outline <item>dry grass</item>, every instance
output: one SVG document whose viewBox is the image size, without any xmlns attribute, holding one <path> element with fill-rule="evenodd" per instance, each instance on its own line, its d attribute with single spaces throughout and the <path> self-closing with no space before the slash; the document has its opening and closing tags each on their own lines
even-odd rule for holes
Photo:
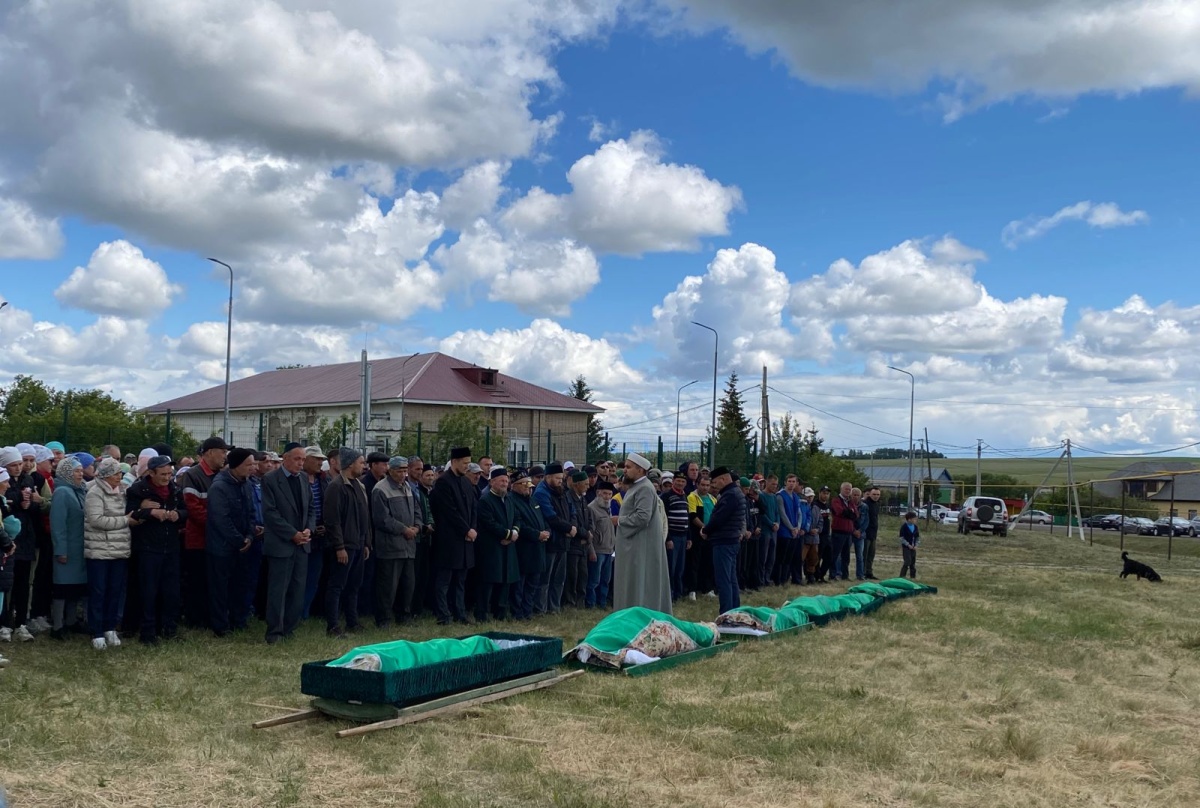
<svg viewBox="0 0 1200 808">
<path fill-rule="evenodd" d="M 338 742 L 331 734 L 339 722 L 319 721 L 254 732 L 249 722 L 306 702 L 298 691 L 299 663 L 343 651 L 312 625 L 292 644 L 268 648 L 249 635 L 224 643 L 202 636 L 158 650 L 131 645 L 99 655 L 80 643 L 4 646 L 14 665 L 0 675 L 0 777 L 19 806 L 477 806 L 974 806 L 1155 806 L 1200 804 L 1200 722 L 1194 707 L 1200 688 L 1200 617 L 1192 616 L 1200 585 L 1196 559 L 1156 560 L 1164 585 L 1119 580 L 1116 550 L 1034 533 L 1001 540 L 936 533 L 925 541 L 921 573 L 942 592 L 887 605 L 874 614 L 783 640 L 743 644 L 735 652 L 638 680 L 594 674 L 457 717 Z M 574 642 L 596 617 L 582 612 L 529 627 Z M 712 619 L 716 603 L 705 599 L 684 605 L 682 617 Z M 751 594 L 748 602 L 775 604 L 804 590 Z M 410 636 L 432 637 L 434 626 L 422 622 Z M 887 541 L 884 572 L 899 566 Z M 533 745 L 489 736 L 549 741 Z"/>
</svg>

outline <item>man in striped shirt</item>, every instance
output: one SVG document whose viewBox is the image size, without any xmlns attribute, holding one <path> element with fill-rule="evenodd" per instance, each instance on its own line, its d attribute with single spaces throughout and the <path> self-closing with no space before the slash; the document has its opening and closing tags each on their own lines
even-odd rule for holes
<svg viewBox="0 0 1200 808">
<path fill-rule="evenodd" d="M 685 491 L 687 480 L 682 476 L 675 476 L 671 481 L 671 488 L 661 495 L 667 517 L 668 529 L 666 548 L 672 600 L 678 600 L 683 594 L 683 581 L 686 553 L 691 547 L 688 526 L 688 497 Z"/>
</svg>

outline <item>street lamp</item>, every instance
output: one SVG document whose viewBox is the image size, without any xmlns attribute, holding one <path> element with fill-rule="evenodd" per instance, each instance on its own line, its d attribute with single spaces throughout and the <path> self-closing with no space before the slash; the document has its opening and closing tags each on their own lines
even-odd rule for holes
<svg viewBox="0 0 1200 808">
<path fill-rule="evenodd" d="M 694 380 L 678 388 L 677 393 L 676 425 L 675 436 L 675 449 L 676 461 L 678 460 L 679 448 L 680 413 L 680 398 L 682 390 L 690 386 L 699 382 L 699 380 Z"/>
<path fill-rule="evenodd" d="M 717 390 L 718 356 L 719 336 L 717 330 L 711 327 L 692 320 L 692 324 L 710 331 L 714 334 L 713 390 L 712 409 L 712 422 L 709 449 L 708 466 L 711 470 L 714 466 L 714 457 L 716 434 L 717 414 Z"/>
<path fill-rule="evenodd" d="M 909 508 L 913 508 L 913 428 L 915 405 L 915 377 L 909 372 L 893 366 L 888 366 L 889 369 L 905 374 L 910 377 L 910 415 L 909 448 L 908 488 L 907 495 Z"/>
<path fill-rule="evenodd" d="M 232 267 L 223 261 L 211 257 L 206 259 L 224 267 L 229 271 L 230 278 L 227 323 L 227 343 L 225 375 L 223 425 L 222 436 L 228 443 L 233 444 L 232 435 L 229 428 L 229 398 L 231 351 L 232 317 L 234 275 Z"/>
</svg>

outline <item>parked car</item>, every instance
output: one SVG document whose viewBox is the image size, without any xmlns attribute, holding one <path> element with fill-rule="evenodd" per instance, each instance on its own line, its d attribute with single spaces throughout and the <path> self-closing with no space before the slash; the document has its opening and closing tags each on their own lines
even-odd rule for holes
<svg viewBox="0 0 1200 808">
<path fill-rule="evenodd" d="M 938 504 L 928 504 L 927 509 L 930 517 L 935 520 L 940 521 L 943 514 L 950 511 L 951 509 L 944 505 Z"/>
<path fill-rule="evenodd" d="M 1154 535 L 1156 532 L 1156 527 L 1154 521 L 1143 517 L 1126 517 L 1122 520 L 1121 527 L 1121 533 L 1132 533 L 1140 535 Z"/>
<path fill-rule="evenodd" d="M 958 532 L 965 535 L 973 530 L 991 530 L 994 535 L 1006 537 L 1008 530 L 1008 514 L 1007 507 L 1003 500 L 994 497 L 978 496 L 970 496 L 963 502 L 957 522 Z"/>
<path fill-rule="evenodd" d="M 1039 510 L 1029 510 L 1021 513 L 1014 517 L 1012 523 L 1028 523 L 1044 525 L 1049 525 L 1053 523 L 1053 518 L 1049 513 Z"/>
<path fill-rule="evenodd" d="M 937 518 L 940 524 L 953 525 L 957 525 L 960 513 L 959 511 L 949 510 L 945 510 Z"/>
<path fill-rule="evenodd" d="M 1173 536 L 1182 536 L 1187 535 L 1193 537 L 1197 535 L 1196 527 L 1189 520 L 1178 517 L 1163 517 L 1154 521 L 1155 531 L 1158 536 L 1165 536 L 1173 532 Z"/>
<path fill-rule="evenodd" d="M 1083 527 L 1098 528 L 1104 529 L 1104 520 L 1109 519 L 1114 515 L 1108 514 L 1096 514 L 1083 519 L 1081 523 Z"/>
<path fill-rule="evenodd" d="M 1109 530 L 1119 530 L 1121 526 L 1123 517 L 1119 514 L 1110 514 L 1102 518 L 1100 526 L 1102 529 Z"/>
</svg>

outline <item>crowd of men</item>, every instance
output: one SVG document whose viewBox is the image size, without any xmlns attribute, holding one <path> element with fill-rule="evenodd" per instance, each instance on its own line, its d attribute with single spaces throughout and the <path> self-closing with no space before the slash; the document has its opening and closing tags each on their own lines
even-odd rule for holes
<svg viewBox="0 0 1200 808">
<path fill-rule="evenodd" d="M 97 650 L 120 646 L 122 632 L 151 644 L 177 636 L 179 623 L 221 636 L 244 629 L 255 614 L 263 616 L 267 644 L 288 638 L 309 615 L 321 615 L 332 638 L 361 631 L 367 618 L 380 628 L 431 613 L 440 625 L 509 619 L 524 620 L 570 608 L 648 607 L 668 611 L 679 598 L 718 597 L 721 612 L 740 605 L 740 592 L 769 586 L 808 585 L 849 578 L 852 551 L 856 579 L 872 579 L 879 513 L 879 489 L 862 492 L 844 482 L 836 495 L 826 485 L 816 492 L 794 476 L 739 477 L 732 469 L 684 463 L 676 473 L 660 471 L 635 452 L 619 472 L 614 461 L 579 467 L 568 461 L 511 470 L 457 447 L 443 468 L 428 467 L 421 458 L 288 444 L 280 454 L 231 447 L 215 436 L 200 444 L 196 459 L 173 460 L 165 444 L 122 458 L 118 447 L 70 454 L 58 443 L 0 448 L 0 641 L 32 641 L 37 633 L 64 640 L 71 632 L 88 634 Z"/>
</svg>

